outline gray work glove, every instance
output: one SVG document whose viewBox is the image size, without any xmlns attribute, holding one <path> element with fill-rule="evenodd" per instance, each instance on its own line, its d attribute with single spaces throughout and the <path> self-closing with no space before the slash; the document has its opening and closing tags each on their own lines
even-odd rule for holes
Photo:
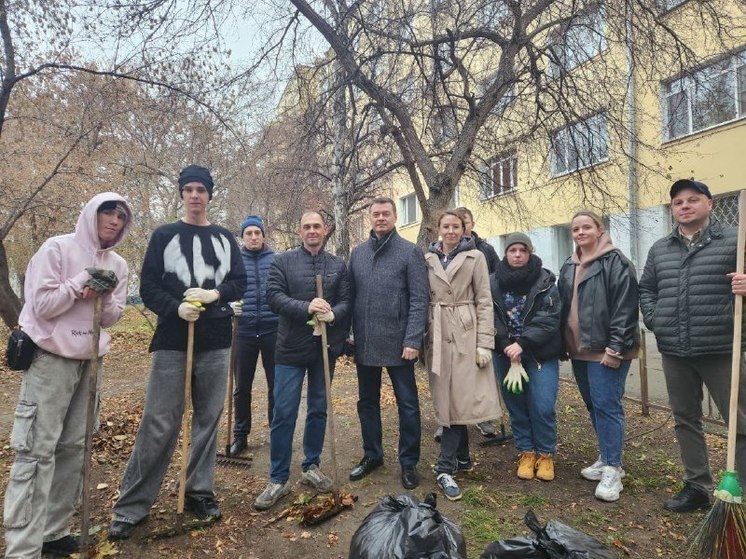
<svg viewBox="0 0 746 559">
<path fill-rule="evenodd" d="M 91 276 L 85 285 L 87 287 L 96 292 L 97 294 L 102 295 L 114 289 L 118 284 L 118 279 L 115 273 L 111 270 L 102 269 L 100 268 L 90 267 L 85 269 Z"/>
</svg>

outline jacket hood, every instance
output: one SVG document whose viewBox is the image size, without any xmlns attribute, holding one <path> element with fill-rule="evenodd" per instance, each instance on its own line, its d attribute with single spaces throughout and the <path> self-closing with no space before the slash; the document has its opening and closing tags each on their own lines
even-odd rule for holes
<svg viewBox="0 0 746 559">
<path fill-rule="evenodd" d="M 590 254 L 585 254 L 582 262 L 579 255 L 580 250 L 576 247 L 571 256 L 572 262 L 577 265 L 581 264 L 586 266 L 612 251 L 619 251 L 619 249 L 614 246 L 608 233 L 604 231 L 599 238 L 599 241 L 595 251 Z"/>
<path fill-rule="evenodd" d="M 436 241 L 431 243 L 428 250 L 440 256 L 448 256 L 450 258 L 463 251 L 476 249 L 476 245 L 473 237 L 462 237 L 460 240 L 458 245 L 447 255 L 443 251 L 442 241 Z"/>
<path fill-rule="evenodd" d="M 82 246 L 98 251 L 106 251 L 113 250 L 126 236 L 130 228 L 132 220 L 132 210 L 127 201 L 119 194 L 112 192 L 105 192 L 96 195 L 86 204 L 79 216 L 76 224 L 74 236 L 76 240 Z M 109 201 L 114 201 L 122 203 L 125 206 L 127 214 L 127 219 L 121 231 L 111 246 L 106 247 L 102 247 L 98 236 L 97 223 L 97 211 L 100 205 Z"/>
</svg>

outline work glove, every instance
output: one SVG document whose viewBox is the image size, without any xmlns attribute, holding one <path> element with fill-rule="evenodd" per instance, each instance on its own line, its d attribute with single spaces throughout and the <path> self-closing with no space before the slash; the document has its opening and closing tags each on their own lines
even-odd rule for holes
<svg viewBox="0 0 746 559">
<path fill-rule="evenodd" d="M 243 300 L 238 300 L 234 302 L 230 302 L 229 305 L 233 311 L 234 315 L 234 316 L 239 317 L 243 314 L 242 313 Z"/>
<path fill-rule="evenodd" d="M 523 368 L 520 362 L 512 362 L 509 370 L 502 384 L 507 388 L 507 390 L 515 394 L 519 394 L 523 392 L 523 382 L 529 383 L 529 379 L 528 375 Z"/>
<path fill-rule="evenodd" d="M 329 311 L 324 313 L 316 313 L 316 317 L 319 321 L 323 322 L 330 323 L 334 322 L 335 316 L 332 310 Z"/>
<path fill-rule="evenodd" d="M 219 296 L 218 291 L 214 289 L 210 290 L 206 290 L 201 288 L 189 288 L 184 292 L 183 297 L 185 301 L 192 302 L 199 302 L 203 304 L 209 304 L 218 300 Z"/>
<path fill-rule="evenodd" d="M 85 269 L 91 276 L 85 285 L 87 287 L 96 292 L 97 294 L 102 295 L 115 288 L 118 284 L 118 279 L 116 275 L 113 271 L 94 267 L 90 267 Z"/>
<path fill-rule="evenodd" d="M 487 366 L 491 362 L 492 358 L 492 351 L 488 349 L 484 348 L 477 347 L 475 361 L 479 368 L 483 368 Z"/>
<path fill-rule="evenodd" d="M 306 324 L 313 328 L 313 336 L 320 336 L 322 335 L 321 330 L 320 323 L 317 317 L 317 315 L 314 315 L 311 319 L 306 322 Z"/>
<path fill-rule="evenodd" d="M 204 309 L 199 302 L 187 302 L 185 301 L 179 305 L 178 310 L 178 315 L 184 320 L 188 322 L 194 322 L 198 319 L 200 314 Z"/>
</svg>

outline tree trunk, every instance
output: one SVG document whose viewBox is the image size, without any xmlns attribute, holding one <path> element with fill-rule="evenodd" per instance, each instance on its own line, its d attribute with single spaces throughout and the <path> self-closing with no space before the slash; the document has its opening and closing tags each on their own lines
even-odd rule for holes
<svg viewBox="0 0 746 559">
<path fill-rule="evenodd" d="M 10 284 L 10 272 L 7 259 L 7 255 L 4 244 L 4 240 L 0 238 L 0 317 L 9 328 L 15 328 L 18 323 L 18 319 L 22 305 L 20 299 L 13 290 Z"/>
<path fill-rule="evenodd" d="M 331 187 L 335 224 L 335 253 L 345 259 L 349 256 L 350 248 L 348 217 L 350 211 L 345 176 L 345 165 L 343 159 L 349 131 L 347 125 L 347 108 L 344 70 L 339 62 L 334 62 L 334 77 L 333 110 L 334 136 L 331 163 Z M 352 181 L 355 177 L 350 177 Z"/>
</svg>

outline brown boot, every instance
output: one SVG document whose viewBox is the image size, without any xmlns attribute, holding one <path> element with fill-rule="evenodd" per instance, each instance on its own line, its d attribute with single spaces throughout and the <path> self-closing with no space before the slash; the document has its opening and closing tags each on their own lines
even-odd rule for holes
<svg viewBox="0 0 746 559">
<path fill-rule="evenodd" d="M 534 451 L 527 451 L 520 454 L 517 475 L 520 479 L 529 480 L 533 479 L 535 475 L 536 455 Z"/>
<path fill-rule="evenodd" d="M 540 453 L 536 462 L 536 472 L 535 477 L 543 481 L 551 481 L 555 479 L 554 462 L 552 454 L 542 454 Z"/>
</svg>

